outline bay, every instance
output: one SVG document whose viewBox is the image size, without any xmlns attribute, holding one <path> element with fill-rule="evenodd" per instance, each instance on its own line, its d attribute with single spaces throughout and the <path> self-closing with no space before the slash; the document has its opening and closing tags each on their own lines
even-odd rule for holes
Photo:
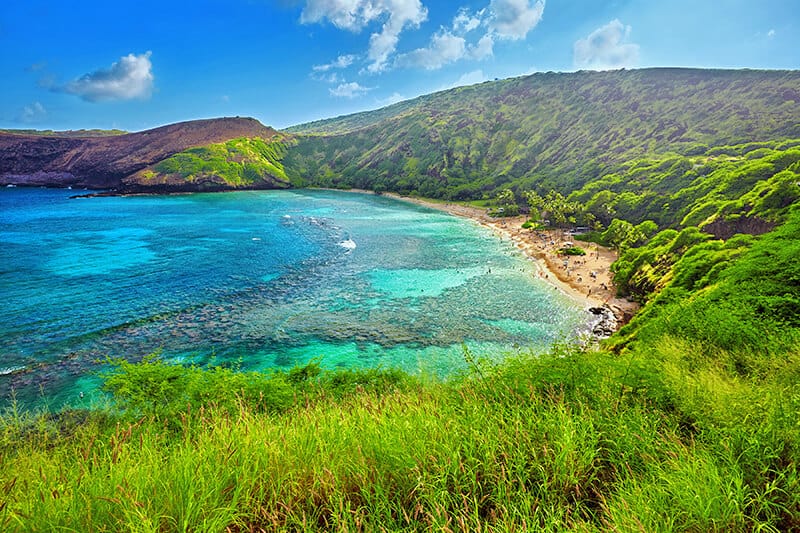
<svg viewBox="0 0 800 533">
<path fill-rule="evenodd" d="M 268 191 L 209 194 L 71 199 L 75 191 L 19 188 L 0 190 L 0 372 L 0 406 L 15 398 L 24 406 L 87 406 L 102 400 L 97 373 L 108 356 L 136 360 L 157 350 L 165 359 L 182 363 L 229 365 L 246 370 L 286 369 L 318 358 L 324 368 L 384 366 L 444 376 L 464 368 L 463 346 L 480 356 L 496 360 L 518 350 L 542 350 L 571 335 L 586 321 L 576 304 L 537 277 L 536 267 L 511 245 L 475 223 L 434 210 L 380 196 L 331 191 Z"/>
</svg>

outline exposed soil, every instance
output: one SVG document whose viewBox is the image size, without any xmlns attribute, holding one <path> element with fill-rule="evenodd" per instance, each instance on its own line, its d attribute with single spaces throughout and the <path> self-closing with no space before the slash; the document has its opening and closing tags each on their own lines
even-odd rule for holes
<svg viewBox="0 0 800 533">
<path fill-rule="evenodd" d="M 222 142 L 239 137 L 257 137 L 269 139 L 278 134 L 274 129 L 264 126 L 255 119 L 234 117 L 183 122 L 135 133 L 101 137 L 88 135 L 82 138 L 73 132 L 43 136 L 0 132 L 0 185 L 14 184 L 28 186 L 79 187 L 93 189 L 111 189 L 120 187 L 125 177 L 189 148 Z"/>
</svg>

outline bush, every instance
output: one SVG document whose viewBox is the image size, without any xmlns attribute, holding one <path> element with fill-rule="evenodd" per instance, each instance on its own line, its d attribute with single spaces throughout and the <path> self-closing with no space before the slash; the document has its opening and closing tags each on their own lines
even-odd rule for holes
<svg viewBox="0 0 800 533">
<path fill-rule="evenodd" d="M 283 411 L 293 404 L 293 394 L 291 384 L 283 373 L 238 372 L 229 368 L 215 367 L 205 370 L 195 366 L 186 367 L 167 363 L 156 353 L 148 356 L 138 363 L 132 363 L 122 359 L 109 361 L 112 366 L 104 375 L 103 389 L 111 393 L 116 404 L 126 412 L 134 416 L 148 415 L 167 420 L 174 420 L 188 408 L 195 409 L 212 405 L 230 412 L 237 410 L 242 403 L 256 411 L 277 412 Z"/>
<path fill-rule="evenodd" d="M 574 246 L 569 247 L 565 247 L 560 250 L 561 254 L 572 256 L 582 256 L 586 255 L 586 251 L 582 248 Z"/>
</svg>

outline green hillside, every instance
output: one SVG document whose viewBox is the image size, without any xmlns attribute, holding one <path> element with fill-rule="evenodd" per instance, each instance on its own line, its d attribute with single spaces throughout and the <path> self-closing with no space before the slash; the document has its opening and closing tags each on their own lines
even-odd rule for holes
<svg viewBox="0 0 800 533">
<path fill-rule="evenodd" d="M 347 133 L 366 127 L 374 125 L 384 120 L 391 119 L 409 110 L 413 110 L 417 104 L 419 99 L 401 102 L 376 110 L 351 114 L 329 119 L 324 119 L 286 128 L 284 131 L 291 134 L 298 134 L 323 135 Z"/>
<path fill-rule="evenodd" d="M 792 71 L 649 69 L 633 71 L 546 73 L 459 88 L 430 95 L 381 110 L 295 127 L 294 132 L 303 134 L 285 160 L 288 175 L 298 184 L 367 188 L 438 198 L 473 199 L 495 194 L 500 187 L 572 191 L 602 175 L 619 171 L 624 163 L 645 156 L 698 155 L 715 146 L 800 137 L 800 73 Z"/>
<path fill-rule="evenodd" d="M 171 190 L 210 190 L 266 188 L 284 188 L 289 186 L 288 180 L 281 162 L 291 141 L 279 136 L 268 140 L 257 138 L 237 138 L 221 143 L 216 143 L 188 149 L 175 154 L 127 178 L 123 182 L 126 188 L 136 187 L 140 189 L 167 187 Z"/>
</svg>

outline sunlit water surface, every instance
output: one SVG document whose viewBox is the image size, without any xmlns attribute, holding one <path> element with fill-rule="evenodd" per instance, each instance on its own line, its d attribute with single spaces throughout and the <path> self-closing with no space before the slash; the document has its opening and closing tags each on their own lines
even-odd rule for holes
<svg viewBox="0 0 800 533">
<path fill-rule="evenodd" d="M 23 405 L 84 406 L 100 400 L 98 362 L 109 356 L 135 360 L 158 349 L 166 360 L 204 364 L 234 364 L 244 370 L 286 369 L 319 357 L 323 367 L 399 367 L 409 371 L 445 375 L 464 368 L 463 345 L 479 355 L 497 359 L 517 350 L 541 350 L 576 331 L 586 317 L 575 304 L 536 276 L 536 267 L 506 242 L 473 222 L 380 196 L 324 191 L 291 191 L 69 199 L 76 191 L 11 188 L 0 191 L 0 405 L 8 405 L 13 394 Z"/>
</svg>

